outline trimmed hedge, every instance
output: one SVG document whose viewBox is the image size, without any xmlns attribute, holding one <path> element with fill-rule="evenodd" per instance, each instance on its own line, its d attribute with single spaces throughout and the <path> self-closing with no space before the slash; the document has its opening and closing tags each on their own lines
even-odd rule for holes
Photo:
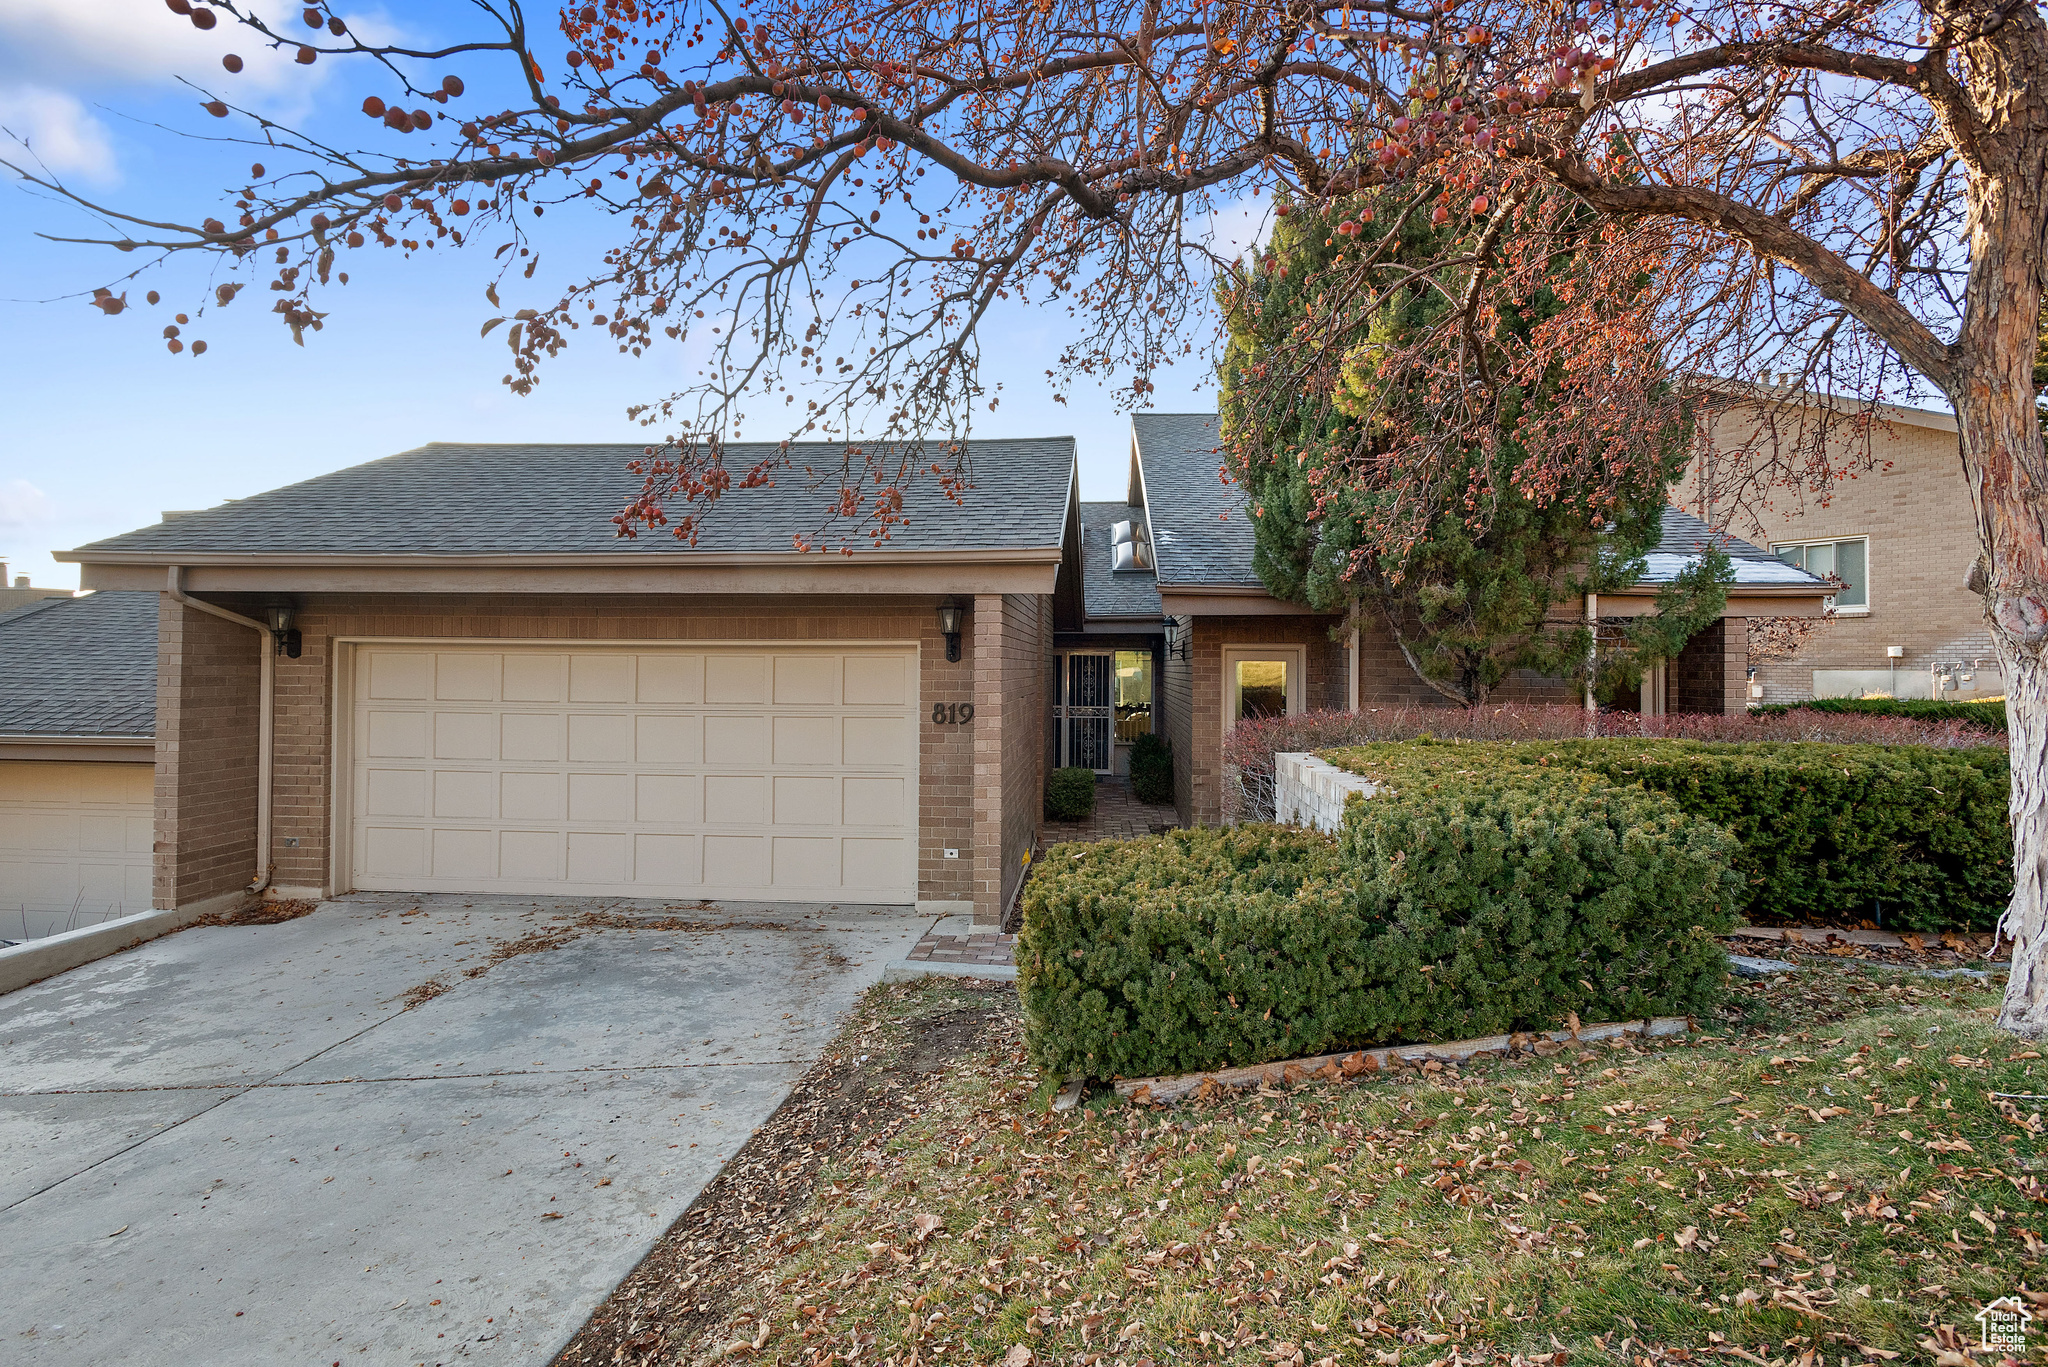
<svg viewBox="0 0 2048 1367">
<path fill-rule="evenodd" d="M 1174 803 L 1173 760 L 1170 744 L 1157 734 L 1147 733 L 1138 737 L 1132 745 L 1129 770 L 1134 795 L 1139 801 L 1152 804 L 1170 804 Z"/>
<path fill-rule="evenodd" d="M 1048 779 L 1045 802 L 1045 815 L 1052 820 L 1081 820 L 1090 815 L 1094 807 L 1096 778 L 1093 770 L 1086 767 L 1067 767 L 1054 770 Z"/>
<path fill-rule="evenodd" d="M 1977 702 L 1947 702 L 1934 700 L 1873 698 L 1869 699 L 1821 698 L 1788 704 L 1770 704 L 1751 709 L 1753 715 L 1780 715 L 1797 710 L 1838 715 L 1865 715 L 1905 717 L 1918 720 L 1942 722 L 1959 721 L 2003 732 L 2008 730 L 2004 700 Z"/>
<path fill-rule="evenodd" d="M 1037 865 L 1026 889 L 1018 955 L 1029 1055 L 1042 1070 L 1106 1077 L 1154 1075 L 1262 1062 L 1390 1041 L 1417 1042 L 1558 1026 L 1570 1012 L 1587 1021 L 1705 1013 L 1725 986 L 1725 955 L 1713 936 L 1732 927 L 1741 892 L 1731 835 L 1685 813 L 1667 796 L 1574 770 L 1472 771 L 1458 752 L 1401 756 L 1400 788 L 1349 808 L 1340 838 L 1266 825 L 1176 832 L 1147 839 L 1054 847 Z"/>
<path fill-rule="evenodd" d="M 1593 771 L 1620 785 L 1639 785 L 1670 795 L 1685 812 L 1729 828 L 1742 844 L 1735 862 L 1749 891 L 1746 910 L 1754 917 L 1793 922 L 1837 922 L 1881 915 L 1885 926 L 1896 929 L 1992 928 L 2012 891 L 2012 848 L 2006 816 L 2009 789 L 2008 754 L 1992 746 L 1970 749 L 1765 742 L 1737 745 L 1617 738 L 1558 742 L 1421 742 L 1329 752 L 1330 762 L 1371 773 L 1375 755 L 1426 744 L 1465 753 L 1468 763 L 1490 766 L 1568 766 Z"/>
</svg>

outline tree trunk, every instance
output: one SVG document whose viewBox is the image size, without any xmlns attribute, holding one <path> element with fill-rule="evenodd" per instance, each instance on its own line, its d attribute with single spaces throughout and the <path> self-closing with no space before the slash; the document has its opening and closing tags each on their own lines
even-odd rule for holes
<svg viewBox="0 0 2048 1367">
<path fill-rule="evenodd" d="M 2001 928 L 2014 942 L 2010 976 L 1998 1024 L 2002 1028 L 2033 1040 L 2048 1037 L 2048 669 L 2037 650 L 2011 651 L 2002 635 L 1998 633 L 2007 675 L 2011 776 L 2010 816 L 2014 846 L 2015 878 L 2012 899 L 2000 922 Z"/>
</svg>

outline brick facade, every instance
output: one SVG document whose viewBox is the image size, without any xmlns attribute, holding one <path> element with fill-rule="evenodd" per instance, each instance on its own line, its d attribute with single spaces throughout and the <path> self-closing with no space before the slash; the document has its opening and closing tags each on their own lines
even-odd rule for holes
<svg viewBox="0 0 2048 1367">
<path fill-rule="evenodd" d="M 1981 545 L 1954 432 L 1939 415 L 1929 415 L 1922 425 L 1897 422 L 1875 430 L 1872 453 L 1878 466 L 1836 481 L 1826 500 L 1785 490 L 1772 490 L 1770 507 L 1714 508 L 1734 533 L 1766 546 L 1868 537 L 1868 612 L 1838 614 L 1796 657 L 1757 662 L 1764 702 L 1798 701 L 1813 695 L 1815 669 L 1883 672 L 1879 687 L 1891 692 L 1889 646 L 1902 646 L 1896 692 L 1927 697 L 1935 663 L 1983 660 L 1968 691 L 1946 693 L 1946 697 L 1991 696 L 2004 691 L 1980 600 L 1963 587 L 1964 574 Z M 1852 450 L 1844 443 L 1832 457 L 1837 466 L 1852 465 Z M 1687 503 L 1697 495 L 1697 471 L 1680 495 Z"/>
<path fill-rule="evenodd" d="M 330 889 L 335 639 L 339 638 L 449 639 L 471 641 L 918 641 L 920 649 L 919 896 L 921 901 L 988 903 L 992 918 L 1003 892 L 1006 847 L 1019 839 L 1019 799 L 999 791 L 985 870 L 997 884 L 981 896 L 976 871 L 983 866 L 976 777 L 985 736 L 994 740 L 990 776 L 1018 770 L 1013 787 L 1029 782 L 1032 829 L 1042 778 L 1028 761 L 1043 748 L 1043 658 L 1050 648 L 1050 609 L 1035 595 L 977 601 L 997 606 L 966 624 L 960 662 L 948 664 L 937 620 L 938 597 L 757 598 L 549 597 L 483 599 L 320 595 L 301 600 L 302 656 L 277 660 L 273 824 L 275 883 L 283 889 Z M 247 882 L 253 872 L 257 658 L 253 632 L 205 614 L 187 613 L 167 601 L 160 650 L 160 726 L 164 728 L 158 781 L 159 841 L 177 853 L 158 862 L 159 897 L 185 901 Z M 967 703 L 978 707 L 973 725 L 931 724 L 933 703 Z M 190 735 L 207 740 L 206 759 L 181 766 L 178 743 Z M 992 675 L 976 669 L 986 648 L 998 662 Z M 1004 765 L 1010 747 L 1021 747 L 1026 764 Z M 188 692 L 204 706 L 183 706 Z"/>
<path fill-rule="evenodd" d="M 1746 618 L 1720 618 L 1693 637 L 1667 668 L 1666 711 L 1676 713 L 1744 714 L 1748 701 Z"/>
<path fill-rule="evenodd" d="M 155 828 L 152 896 L 156 908 L 175 908 L 233 892 L 249 884 L 257 872 L 256 829 L 260 655 L 269 642 L 250 629 L 183 605 L 164 595 L 159 605 Z"/>
<path fill-rule="evenodd" d="M 1023 856 L 1034 844 L 1045 781 L 1045 735 L 1049 717 L 1046 664 L 1052 649 L 1052 603 L 1046 596 L 984 595 L 975 598 L 971 627 L 974 638 L 975 690 L 973 805 L 974 824 L 974 913 L 977 923 L 998 924 L 1024 874 Z"/>
</svg>

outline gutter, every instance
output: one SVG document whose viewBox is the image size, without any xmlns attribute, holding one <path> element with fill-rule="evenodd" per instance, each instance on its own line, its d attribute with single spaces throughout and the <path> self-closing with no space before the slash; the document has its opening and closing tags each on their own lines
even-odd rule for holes
<svg viewBox="0 0 2048 1367">
<path fill-rule="evenodd" d="M 661 551 L 548 554 L 497 553 L 436 555 L 367 553 L 209 552 L 186 550 L 97 550 L 91 547 L 52 553 L 54 559 L 69 563 L 158 566 L 179 570 L 190 567 L 359 567 L 426 568 L 467 567 L 490 568 L 612 568 L 626 566 L 655 569 L 775 567 L 853 561 L 899 565 L 1058 564 L 1063 548 L 1056 544 L 1044 547 L 932 551 L 856 550 L 851 557 L 787 551 L 678 553 Z"/>
<path fill-rule="evenodd" d="M 256 631 L 259 649 L 258 787 L 256 819 L 257 866 L 255 876 L 243 892 L 258 895 L 269 886 L 274 872 L 271 850 L 274 726 L 274 665 L 271 630 L 267 625 L 188 595 L 182 589 L 184 566 L 168 566 L 166 594 L 179 604 Z"/>
</svg>

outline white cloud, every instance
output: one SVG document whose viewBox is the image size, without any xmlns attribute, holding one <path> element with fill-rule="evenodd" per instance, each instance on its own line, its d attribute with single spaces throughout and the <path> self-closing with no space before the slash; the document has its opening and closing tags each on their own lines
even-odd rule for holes
<svg viewBox="0 0 2048 1367">
<path fill-rule="evenodd" d="M 50 523 L 55 519 L 54 507 L 47 494 L 25 480 L 19 478 L 0 482 L 0 529 L 19 530 Z"/>
<path fill-rule="evenodd" d="M 73 175 L 104 183 L 115 178 L 114 152 L 105 126 L 73 95 L 32 85 L 22 85 L 0 90 L 0 147 L 12 151 L 25 146 L 30 160 L 59 175 Z"/>
</svg>

